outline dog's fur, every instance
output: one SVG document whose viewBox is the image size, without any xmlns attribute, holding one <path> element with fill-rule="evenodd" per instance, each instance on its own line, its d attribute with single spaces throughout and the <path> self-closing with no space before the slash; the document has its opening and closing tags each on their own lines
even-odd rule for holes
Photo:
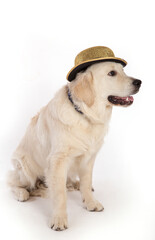
<svg viewBox="0 0 155 240">
<path fill-rule="evenodd" d="M 92 211 L 103 211 L 103 206 L 93 197 L 92 186 L 92 171 L 96 155 L 103 143 L 104 137 L 108 129 L 108 125 L 111 115 L 113 105 L 107 99 L 109 95 L 115 95 L 123 97 L 136 93 L 135 87 L 133 84 L 133 78 L 128 77 L 124 72 L 121 64 L 112 62 L 103 62 L 91 65 L 86 71 L 78 73 L 75 80 L 62 87 L 55 96 L 31 121 L 27 129 L 26 133 L 13 155 L 12 159 L 14 170 L 10 172 L 8 182 L 17 200 L 21 201 L 25 201 L 29 199 L 30 194 L 34 195 L 41 194 L 42 188 L 35 190 L 37 181 L 45 179 L 48 191 L 48 195 L 51 200 L 51 205 L 52 217 L 49 222 L 49 226 L 55 230 L 62 230 L 68 227 L 66 207 L 66 184 L 80 190 L 84 204 L 87 210 Z M 68 88 L 69 88 L 73 101 L 84 114 L 80 114 L 74 107 L 68 97 Z M 109 76 L 108 73 L 113 70 L 117 71 L 117 76 Z M 79 182 L 76 181 L 79 177 Z"/>
</svg>

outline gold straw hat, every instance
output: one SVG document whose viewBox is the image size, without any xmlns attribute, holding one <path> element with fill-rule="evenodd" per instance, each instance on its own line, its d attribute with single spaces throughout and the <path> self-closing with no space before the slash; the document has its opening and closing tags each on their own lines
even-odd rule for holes
<svg viewBox="0 0 155 240">
<path fill-rule="evenodd" d="M 123 59 L 115 57 L 114 53 L 113 52 L 110 48 L 102 46 L 95 46 L 97 47 L 93 47 L 86 49 L 82 51 L 76 56 L 75 61 L 75 65 L 69 72 L 66 77 L 68 81 L 71 81 L 75 79 L 77 73 L 85 69 L 89 66 L 93 64 L 105 61 L 110 61 L 120 63 L 125 67 L 127 64 L 127 62 Z"/>
</svg>

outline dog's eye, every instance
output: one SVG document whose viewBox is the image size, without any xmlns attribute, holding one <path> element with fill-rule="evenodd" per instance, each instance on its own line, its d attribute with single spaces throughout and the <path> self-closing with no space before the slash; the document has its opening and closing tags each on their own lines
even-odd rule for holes
<svg viewBox="0 0 155 240">
<path fill-rule="evenodd" d="M 116 76 L 117 72 L 115 71 L 111 71 L 107 74 L 110 76 Z"/>
</svg>

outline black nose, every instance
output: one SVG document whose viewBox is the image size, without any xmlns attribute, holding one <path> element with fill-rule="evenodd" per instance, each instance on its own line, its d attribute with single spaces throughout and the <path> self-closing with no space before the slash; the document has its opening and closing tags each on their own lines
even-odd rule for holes
<svg viewBox="0 0 155 240">
<path fill-rule="evenodd" d="M 137 87 L 140 87 L 142 82 L 141 80 L 136 79 L 133 81 L 133 85 Z"/>
</svg>

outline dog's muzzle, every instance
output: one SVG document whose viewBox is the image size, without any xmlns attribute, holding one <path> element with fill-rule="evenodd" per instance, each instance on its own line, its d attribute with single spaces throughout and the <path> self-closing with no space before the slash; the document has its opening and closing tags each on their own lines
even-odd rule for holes
<svg viewBox="0 0 155 240">
<path fill-rule="evenodd" d="M 128 106 L 132 104 L 134 100 L 132 96 L 121 97 L 117 96 L 110 95 L 109 97 L 108 95 L 108 101 L 114 105 L 119 105 Z M 134 85 L 134 89 L 132 94 L 136 94 L 139 90 L 140 87 L 142 83 L 142 81 L 138 79 L 133 79 L 133 80 L 132 84 Z"/>
</svg>

